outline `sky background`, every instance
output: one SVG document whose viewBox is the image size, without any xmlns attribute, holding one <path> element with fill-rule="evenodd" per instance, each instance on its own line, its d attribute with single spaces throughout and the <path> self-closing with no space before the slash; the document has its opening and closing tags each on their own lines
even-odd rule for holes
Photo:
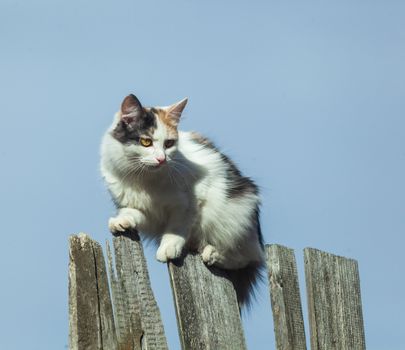
<svg viewBox="0 0 405 350">
<path fill-rule="evenodd" d="M 282 244 L 295 249 L 299 267 L 302 297 L 305 304 L 302 249 L 309 246 L 359 260 L 367 349 L 405 349 L 405 287 L 404 276 L 405 184 L 405 3 L 401 1 L 220 1 L 173 0 L 169 1 L 42 0 L 34 1 L 2 0 L 0 4 L 0 102 L 1 122 L 0 153 L 1 273 L 0 304 L 0 349 L 65 349 L 68 342 L 67 285 L 68 235 L 84 231 L 102 243 L 110 237 L 106 221 L 115 212 L 98 171 L 100 139 L 125 95 L 135 93 L 144 105 L 167 105 L 188 96 L 189 100 L 181 129 L 198 131 L 209 137 L 261 186 L 263 199 L 262 224 L 266 243 Z M 243 318 L 249 349 L 275 348 L 268 290 L 263 284 L 252 312 Z M 149 246 L 146 251 L 153 287 L 160 306 L 170 348 L 179 349 L 179 343 L 166 266 L 154 261 L 155 248 Z"/>
</svg>

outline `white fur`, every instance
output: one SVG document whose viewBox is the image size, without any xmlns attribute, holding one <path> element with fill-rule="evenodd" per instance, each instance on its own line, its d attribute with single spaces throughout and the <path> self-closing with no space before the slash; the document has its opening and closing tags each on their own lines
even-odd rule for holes
<svg viewBox="0 0 405 350">
<path fill-rule="evenodd" d="M 110 132 L 114 128 L 120 116 L 116 117 L 114 122 L 103 138 L 101 151 L 101 172 L 112 195 L 120 208 L 117 215 L 109 220 L 109 227 L 112 232 L 124 231 L 129 228 L 135 228 L 160 242 L 156 257 L 162 262 L 179 257 L 184 247 L 201 251 L 204 262 L 210 265 L 214 264 L 227 269 L 237 269 L 245 267 L 250 263 L 260 263 L 264 260 L 256 229 L 252 229 L 252 214 L 259 202 L 258 196 L 251 194 L 229 199 L 226 195 L 227 185 L 226 176 L 226 166 L 218 152 L 195 142 L 190 132 L 179 132 L 178 145 L 164 150 L 164 141 L 167 136 L 165 125 L 159 121 L 153 140 L 153 147 L 142 147 L 138 145 L 124 145 L 111 136 Z M 159 167 L 154 166 L 154 158 L 162 152 L 167 160 L 167 164 Z M 129 159 L 135 155 L 146 165 L 143 169 L 134 170 L 134 162 Z"/>
</svg>

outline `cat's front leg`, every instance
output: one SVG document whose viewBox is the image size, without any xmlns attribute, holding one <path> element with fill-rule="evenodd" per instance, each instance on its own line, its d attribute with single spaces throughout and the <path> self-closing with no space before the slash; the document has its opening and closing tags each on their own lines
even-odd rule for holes
<svg viewBox="0 0 405 350">
<path fill-rule="evenodd" d="M 120 232 L 123 232 L 130 229 L 136 229 L 140 230 L 143 224 L 146 220 L 145 216 L 142 212 L 137 209 L 129 208 L 121 208 L 118 212 L 117 216 L 110 218 L 108 223 L 111 233 L 116 234 Z"/>
<path fill-rule="evenodd" d="M 186 240 L 183 236 L 180 235 L 167 233 L 162 236 L 161 242 L 156 254 L 156 259 L 161 262 L 165 263 L 166 262 L 180 257 L 184 248 Z"/>
<path fill-rule="evenodd" d="M 173 214 L 170 218 L 166 229 L 166 233 L 163 235 L 158 249 L 156 255 L 157 260 L 161 262 L 166 262 L 180 257 L 181 255 L 187 239 L 188 238 L 190 217 L 186 214 L 180 210 Z"/>
</svg>

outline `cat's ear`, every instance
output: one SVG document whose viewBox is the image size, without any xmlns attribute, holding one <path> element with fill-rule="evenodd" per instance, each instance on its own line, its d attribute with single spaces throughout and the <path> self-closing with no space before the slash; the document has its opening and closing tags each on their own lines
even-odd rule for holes
<svg viewBox="0 0 405 350">
<path fill-rule="evenodd" d="M 174 104 L 167 107 L 166 108 L 168 114 L 171 118 L 173 120 L 177 123 L 179 122 L 181 115 L 189 99 L 185 98 L 184 99 Z"/>
<path fill-rule="evenodd" d="M 121 118 L 126 124 L 130 124 L 134 119 L 142 115 L 143 111 L 142 105 L 135 95 L 131 94 L 127 96 L 126 96 L 121 105 Z"/>
</svg>

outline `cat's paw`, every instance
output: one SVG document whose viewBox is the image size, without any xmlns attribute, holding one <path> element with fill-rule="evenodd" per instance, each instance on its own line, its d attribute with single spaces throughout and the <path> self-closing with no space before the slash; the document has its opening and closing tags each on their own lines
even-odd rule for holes
<svg viewBox="0 0 405 350">
<path fill-rule="evenodd" d="M 172 260 L 180 257 L 185 244 L 185 239 L 182 237 L 178 236 L 174 236 L 169 239 L 162 240 L 162 241 L 157 251 L 156 255 L 156 259 L 159 261 L 164 263 L 170 260 Z"/>
<path fill-rule="evenodd" d="M 219 259 L 219 254 L 215 247 L 214 247 L 211 245 L 207 245 L 203 250 L 203 251 L 201 254 L 202 259 L 205 264 L 209 266 L 211 266 L 216 263 Z"/>
<path fill-rule="evenodd" d="M 111 232 L 111 233 L 115 234 L 120 232 L 124 232 L 127 230 L 136 228 L 136 225 L 134 220 L 132 217 L 128 216 L 118 215 L 120 216 L 110 218 L 109 221 L 108 225 Z"/>
</svg>

